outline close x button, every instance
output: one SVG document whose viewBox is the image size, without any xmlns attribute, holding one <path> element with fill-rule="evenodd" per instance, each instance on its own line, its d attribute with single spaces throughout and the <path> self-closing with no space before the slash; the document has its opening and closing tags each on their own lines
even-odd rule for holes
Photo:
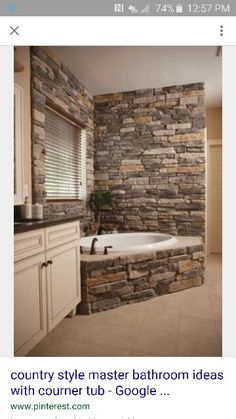
<svg viewBox="0 0 236 419">
<path fill-rule="evenodd" d="M 18 29 L 19 31 L 19 26 L 14 27 L 10 26 L 10 36 L 13 35 L 19 35 Z"/>
</svg>

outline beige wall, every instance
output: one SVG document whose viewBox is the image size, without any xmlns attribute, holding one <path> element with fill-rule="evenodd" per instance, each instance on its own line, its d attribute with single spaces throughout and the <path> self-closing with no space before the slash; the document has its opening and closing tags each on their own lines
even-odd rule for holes
<svg viewBox="0 0 236 419">
<path fill-rule="evenodd" d="M 207 150 L 207 253 L 216 253 L 221 252 L 222 244 L 221 234 L 222 228 L 221 216 L 222 214 L 222 206 L 221 199 L 222 193 L 221 166 L 221 156 L 222 152 L 221 148 L 222 136 L 222 107 L 208 108 L 206 114 L 207 137 L 208 141 Z"/>
<path fill-rule="evenodd" d="M 222 109 L 221 107 L 217 107 L 215 108 L 208 108 L 206 112 L 206 117 L 207 135 L 207 139 L 222 139 Z"/>
<path fill-rule="evenodd" d="M 30 92 L 30 52 L 29 47 L 16 47 L 15 51 L 16 59 L 24 66 L 24 70 L 21 72 L 13 74 L 15 78 L 14 81 L 23 88 L 23 138 L 24 170 L 24 184 L 28 186 L 28 195 L 31 199 L 32 192 L 31 175 L 31 115 Z"/>
</svg>

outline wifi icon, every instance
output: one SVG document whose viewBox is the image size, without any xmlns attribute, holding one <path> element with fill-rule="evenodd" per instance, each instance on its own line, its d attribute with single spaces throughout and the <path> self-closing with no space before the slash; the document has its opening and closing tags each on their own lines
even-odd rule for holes
<svg viewBox="0 0 236 419">
<path fill-rule="evenodd" d="M 150 11 L 150 9 L 149 4 L 143 8 L 140 13 L 149 13 Z"/>
</svg>

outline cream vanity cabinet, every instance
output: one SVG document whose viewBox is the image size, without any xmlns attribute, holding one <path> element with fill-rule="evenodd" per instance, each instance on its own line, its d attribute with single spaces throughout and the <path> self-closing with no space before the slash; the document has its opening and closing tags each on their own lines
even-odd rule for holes
<svg viewBox="0 0 236 419">
<path fill-rule="evenodd" d="M 15 279 L 14 292 L 15 310 L 14 314 L 15 346 L 15 355 L 22 356 L 26 354 L 51 330 L 67 315 L 73 312 L 80 301 L 80 263 L 79 240 L 79 222 L 70 222 L 62 224 L 15 235 Z"/>
</svg>

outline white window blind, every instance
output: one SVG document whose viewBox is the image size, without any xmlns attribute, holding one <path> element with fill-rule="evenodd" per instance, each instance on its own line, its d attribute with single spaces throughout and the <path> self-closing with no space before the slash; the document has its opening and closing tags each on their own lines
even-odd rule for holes
<svg viewBox="0 0 236 419">
<path fill-rule="evenodd" d="M 45 185 L 48 200 L 86 199 L 86 132 L 68 119 L 47 107 L 46 111 L 45 134 L 46 132 L 45 146 L 46 153 L 45 162 Z"/>
</svg>

